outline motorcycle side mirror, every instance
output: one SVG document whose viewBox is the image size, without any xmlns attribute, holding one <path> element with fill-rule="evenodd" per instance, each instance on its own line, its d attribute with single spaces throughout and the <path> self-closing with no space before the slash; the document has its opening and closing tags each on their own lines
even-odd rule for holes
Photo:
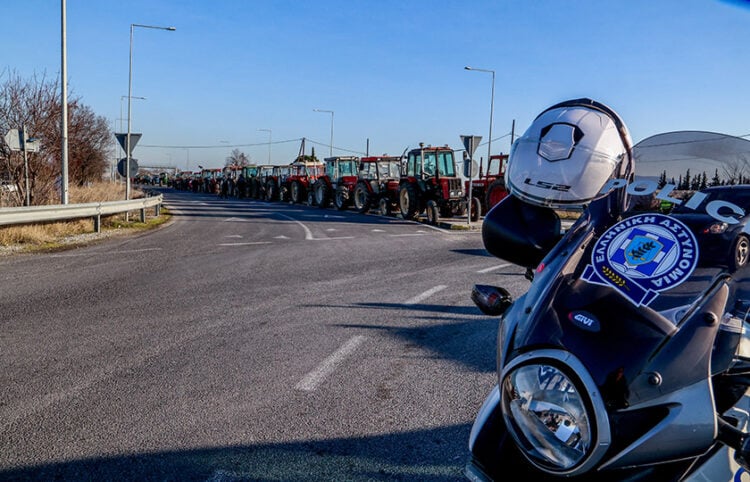
<svg viewBox="0 0 750 482">
<path fill-rule="evenodd" d="M 474 285 L 471 295 L 471 298 L 475 304 L 484 314 L 492 316 L 500 316 L 512 305 L 513 301 L 512 295 L 508 291 L 503 288 L 489 285 Z"/>
<path fill-rule="evenodd" d="M 562 234 L 560 218 L 552 208 L 533 205 L 525 202 L 512 195 L 508 195 L 489 210 L 484 219 L 482 227 L 482 235 L 485 248 L 492 255 L 523 267 L 533 267 L 538 265 L 560 239 Z"/>
</svg>

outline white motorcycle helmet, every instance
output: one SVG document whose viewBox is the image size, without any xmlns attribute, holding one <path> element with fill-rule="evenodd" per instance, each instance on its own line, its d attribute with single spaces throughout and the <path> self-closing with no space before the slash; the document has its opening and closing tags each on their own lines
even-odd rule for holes
<svg viewBox="0 0 750 482">
<path fill-rule="evenodd" d="M 506 182 L 510 193 L 528 203 L 560 210 L 580 210 L 592 201 L 607 194 L 601 190 L 610 179 L 630 180 L 633 172 L 632 143 L 628 130 L 617 114 L 607 106 L 590 99 L 583 98 L 559 103 L 547 109 L 537 116 L 523 136 L 514 142 L 510 155 L 506 175 Z"/>
</svg>

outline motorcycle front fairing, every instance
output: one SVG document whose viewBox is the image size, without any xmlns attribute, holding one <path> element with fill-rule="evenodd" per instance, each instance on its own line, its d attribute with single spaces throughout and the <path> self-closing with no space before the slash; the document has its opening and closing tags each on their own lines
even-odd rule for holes
<svg viewBox="0 0 750 482">
<path fill-rule="evenodd" d="M 711 360 L 723 316 L 737 297 L 726 273 L 716 270 L 691 271 L 680 284 L 680 289 L 664 290 L 656 296 L 641 289 L 639 294 L 647 303 L 634 303 L 628 288 L 638 291 L 640 287 L 604 283 L 592 276 L 594 250 L 602 247 L 602 226 L 584 216 L 540 263 L 530 289 L 504 313 L 498 332 L 498 383 L 478 415 L 470 439 L 476 473 L 493 471 L 491 459 L 499 456 L 500 448 L 488 455 L 487 443 L 498 445 L 514 442 L 521 448 L 520 453 L 541 471 L 556 476 L 587 476 L 607 470 L 607 477 L 632 479 L 634 470 L 650 474 L 645 465 L 687 460 L 702 455 L 714 446 L 716 434 L 716 412 L 710 376 L 726 368 L 726 361 Z M 630 239 L 642 235 L 643 219 L 630 212 L 621 222 L 633 217 L 633 226 L 622 225 L 620 232 L 631 230 Z M 652 217 L 646 227 L 671 222 L 661 217 Z M 540 380 L 557 379 L 556 388 L 542 387 Z M 678 475 L 688 470 L 688 463 L 673 469 Z M 669 284 L 671 272 L 660 283 Z M 526 433 L 536 434 L 529 441 L 524 437 Z"/>
</svg>

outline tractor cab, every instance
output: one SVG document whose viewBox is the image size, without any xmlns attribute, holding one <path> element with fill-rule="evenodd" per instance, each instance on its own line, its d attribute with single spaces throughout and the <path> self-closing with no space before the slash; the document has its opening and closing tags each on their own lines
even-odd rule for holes
<svg viewBox="0 0 750 482">
<path fill-rule="evenodd" d="M 323 173 L 323 164 L 315 160 L 304 160 L 299 158 L 295 162 L 290 165 L 290 172 L 286 180 L 286 187 L 289 193 L 289 200 L 293 203 L 301 203 L 306 200 L 311 203 L 307 193 L 312 193 L 311 187 L 314 183 Z"/>
<path fill-rule="evenodd" d="M 358 181 L 353 194 L 354 207 L 361 213 L 365 213 L 374 208 L 378 209 L 383 216 L 391 213 L 397 205 L 402 162 L 402 158 L 389 156 L 362 157 L 359 168 Z"/>
<path fill-rule="evenodd" d="M 484 215 L 496 204 L 500 202 L 508 193 L 505 184 L 505 173 L 509 156 L 505 154 L 491 155 L 487 164 L 486 169 L 480 163 L 478 178 L 471 181 L 473 203 L 481 206 L 481 214 Z M 467 194 L 469 189 L 469 181 L 466 181 L 466 188 Z"/>
<path fill-rule="evenodd" d="M 454 150 L 447 145 L 440 147 L 426 146 L 420 142 L 420 147 L 409 151 L 400 181 L 399 202 L 402 216 L 406 219 L 414 219 L 425 210 L 430 224 L 437 224 L 440 216 L 447 217 L 466 214 L 466 202 L 464 196 L 463 183 L 457 172 Z"/>
<path fill-rule="evenodd" d="M 340 156 L 338 157 L 330 157 L 325 159 L 325 170 L 324 175 L 317 180 L 314 186 L 314 195 L 316 204 L 322 208 L 328 207 L 333 201 L 338 210 L 343 210 L 350 204 L 352 196 L 351 194 L 356 186 L 359 166 L 359 158 L 352 156 Z"/>
</svg>

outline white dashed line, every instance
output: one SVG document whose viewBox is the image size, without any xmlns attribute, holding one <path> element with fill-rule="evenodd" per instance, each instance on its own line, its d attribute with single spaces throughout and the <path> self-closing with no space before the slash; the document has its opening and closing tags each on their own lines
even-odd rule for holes
<svg viewBox="0 0 750 482">
<path fill-rule="evenodd" d="M 412 298 L 403 303 L 409 305 L 416 304 L 433 295 L 434 294 L 447 288 L 447 286 L 443 285 L 438 285 L 428 290 L 423 293 Z"/>
<path fill-rule="evenodd" d="M 477 273 L 486 273 L 510 266 L 512 265 L 510 264 L 502 264 L 500 265 L 499 265 L 483 269 L 477 271 Z"/>
<path fill-rule="evenodd" d="M 317 238 L 313 238 L 310 240 L 319 241 L 340 240 L 343 239 L 354 239 L 354 237 L 352 236 L 345 236 L 343 237 L 337 237 Z"/>
<path fill-rule="evenodd" d="M 221 243 L 217 245 L 220 246 L 241 246 L 254 245 L 258 245 L 271 244 L 271 242 L 238 242 L 236 243 Z"/>
<path fill-rule="evenodd" d="M 403 237 L 418 236 L 422 236 L 425 234 L 423 233 L 407 233 L 405 234 L 390 234 L 387 236 L 396 237 Z"/>
<path fill-rule="evenodd" d="M 315 390 L 335 369 L 344 359 L 353 353 L 356 349 L 366 338 L 361 335 L 357 335 L 350 339 L 336 351 L 328 357 L 312 371 L 307 374 L 302 380 L 295 385 L 295 390 L 310 391 Z"/>
</svg>

